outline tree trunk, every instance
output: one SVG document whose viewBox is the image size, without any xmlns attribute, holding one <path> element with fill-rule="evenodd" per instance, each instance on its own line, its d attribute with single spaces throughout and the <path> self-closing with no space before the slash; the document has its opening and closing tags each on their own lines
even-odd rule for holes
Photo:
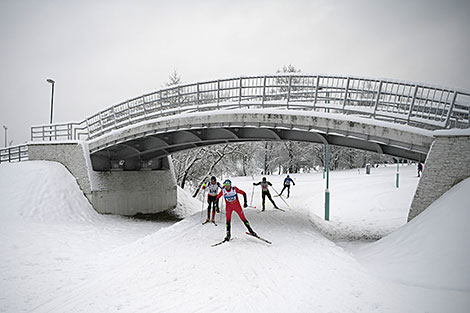
<svg viewBox="0 0 470 313">
<path fill-rule="evenodd" d="M 216 165 L 224 158 L 227 153 L 225 151 L 228 145 L 225 145 L 221 152 L 219 152 L 219 156 L 210 167 L 206 174 L 200 181 L 196 187 L 196 188 L 192 196 L 195 198 L 198 194 L 203 184 L 211 173 Z"/>
<path fill-rule="evenodd" d="M 196 153 L 185 169 L 181 180 L 180 186 L 183 190 L 187 179 L 187 175 L 188 176 L 191 169 L 201 158 L 199 157 L 200 155 L 204 150 L 201 149 L 198 153 Z"/>
</svg>

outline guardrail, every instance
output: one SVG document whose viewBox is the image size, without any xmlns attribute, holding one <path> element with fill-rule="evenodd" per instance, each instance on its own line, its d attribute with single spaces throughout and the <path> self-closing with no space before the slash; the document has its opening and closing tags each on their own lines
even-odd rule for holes
<svg viewBox="0 0 470 313">
<path fill-rule="evenodd" d="M 235 108 L 271 108 L 291 110 L 306 110 L 358 115 L 379 120 L 384 120 L 429 129 L 470 128 L 470 92 L 416 83 L 380 79 L 327 75 L 282 74 L 274 75 L 232 78 L 174 86 L 131 99 L 107 108 L 78 123 L 71 123 L 37 126 L 31 127 L 31 139 L 44 141 L 63 140 L 94 139 L 112 130 L 122 128 L 143 121 L 171 115 L 193 112 L 199 112 Z"/>
<path fill-rule="evenodd" d="M 18 162 L 28 160 L 28 148 L 27 144 L 23 144 L 25 145 L 21 145 L 9 147 L 1 149 L 0 150 L 0 163 L 11 162 Z"/>
</svg>

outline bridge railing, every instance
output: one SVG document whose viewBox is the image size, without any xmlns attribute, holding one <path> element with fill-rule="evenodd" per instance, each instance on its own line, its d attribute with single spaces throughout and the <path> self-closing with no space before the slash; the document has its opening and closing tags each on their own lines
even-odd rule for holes
<svg viewBox="0 0 470 313">
<path fill-rule="evenodd" d="M 18 162 L 28 160 L 28 148 L 27 144 L 23 144 L 25 145 L 21 145 L 9 147 L 1 149 L 0 150 L 0 163 L 11 162 Z"/>
<path fill-rule="evenodd" d="M 31 127 L 31 141 L 47 141 L 68 140 L 87 139 L 88 135 L 84 126 L 83 122 L 79 123 L 72 122 L 70 123 L 65 123 L 48 125 L 36 126 Z"/>
<path fill-rule="evenodd" d="M 72 123 L 37 126 L 31 127 L 31 140 L 93 139 L 114 130 L 147 120 L 178 114 L 236 108 L 271 108 L 291 110 L 306 110 L 357 115 L 430 129 L 455 128 L 470 128 L 470 92 L 415 83 L 380 79 L 327 75 L 282 74 L 261 76 L 241 77 L 174 86 L 131 99 L 107 108 L 78 123 Z"/>
</svg>

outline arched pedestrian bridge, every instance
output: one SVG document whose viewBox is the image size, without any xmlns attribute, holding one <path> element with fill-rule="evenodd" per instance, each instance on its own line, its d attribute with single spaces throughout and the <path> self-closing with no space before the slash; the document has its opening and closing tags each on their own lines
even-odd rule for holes
<svg viewBox="0 0 470 313">
<path fill-rule="evenodd" d="M 424 160 L 433 139 L 431 130 L 453 128 L 469 128 L 470 92 L 415 83 L 376 79 L 325 75 L 288 75 L 242 77 L 175 86 L 125 101 L 101 111 L 79 123 L 72 123 L 32 127 L 31 140 L 85 139 L 89 142 L 94 170 L 108 170 L 119 161 L 125 161 L 126 169 L 134 170 L 154 164 L 161 164 L 155 160 L 174 152 L 190 148 L 218 143 L 257 140 L 296 140 L 332 144 L 357 148 L 415 160 Z"/>
<path fill-rule="evenodd" d="M 436 137 L 436 130 L 457 129 L 468 129 L 470 125 L 470 92 L 418 83 L 382 79 L 327 75 L 287 74 L 241 77 L 174 86 L 131 99 L 107 108 L 77 123 L 36 126 L 31 128 L 31 141 L 86 140 L 92 168 L 96 171 L 122 170 L 129 171 L 170 168 L 167 156 L 177 151 L 220 143 L 267 140 L 294 140 L 337 145 L 362 149 L 413 160 L 425 160 Z M 4 151 L 0 158 L 4 158 Z"/>
</svg>

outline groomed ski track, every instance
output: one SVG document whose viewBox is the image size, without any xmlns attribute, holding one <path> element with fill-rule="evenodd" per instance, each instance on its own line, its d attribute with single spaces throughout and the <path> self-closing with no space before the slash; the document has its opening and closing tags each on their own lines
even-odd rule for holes
<svg viewBox="0 0 470 313">
<path fill-rule="evenodd" d="M 235 217 L 232 228 L 232 240 L 217 247 L 210 247 L 218 238 L 223 239 L 224 234 L 220 227 L 203 227 L 200 223 L 200 216 L 196 214 L 176 224 L 108 253 L 109 257 L 103 256 L 102 268 L 96 270 L 96 276 L 66 294 L 59 294 L 48 302 L 37 307 L 33 312 L 183 312 L 379 312 L 404 312 L 396 307 L 398 303 L 382 284 L 368 273 L 362 266 L 343 250 L 314 230 L 310 222 L 303 216 L 275 211 L 269 211 L 257 215 L 255 210 L 246 210 L 247 218 L 259 234 L 273 241 L 273 246 L 245 235 L 243 225 Z"/>
<path fill-rule="evenodd" d="M 398 230 L 390 239 L 368 244 L 354 241 L 333 242 L 321 234 L 332 228 L 328 235 L 353 234 L 372 235 L 393 230 L 406 222 L 406 208 L 410 203 L 417 180 L 414 167 L 401 167 L 401 189 L 394 187 L 395 167 L 379 168 L 370 175 L 362 175 L 356 170 L 332 172 L 334 187 L 334 208 L 331 222 L 321 220 L 324 181 L 320 173 L 298 175 L 287 213 L 276 210 L 268 202 L 265 212 L 260 213 L 261 203 L 260 190 L 254 190 L 254 208 L 244 210 L 254 230 L 261 236 L 273 242 L 271 246 L 245 234 L 246 229 L 235 213 L 232 219 L 232 241 L 216 247 L 210 246 L 225 237 L 224 214 L 217 215 L 218 228 L 211 224 L 201 225 L 206 215 L 201 210 L 202 203 L 179 189 L 177 212 L 187 217 L 179 222 L 164 220 L 154 222 L 97 214 L 85 199 L 75 180 L 61 164 L 50 162 L 30 162 L 0 165 L 0 182 L 0 290 L 0 312 L 290 312 L 361 312 L 440 313 L 451 307 L 453 312 L 467 312 L 470 305 L 468 293 L 469 254 L 460 248 L 468 244 L 466 198 L 469 188 L 468 182 L 460 188 L 460 195 L 450 193 L 439 209 L 425 219 L 419 217 Z M 250 194 L 253 178 L 240 176 L 235 183 Z M 450 220 L 446 214 L 448 207 L 458 208 Z M 273 182 L 282 183 L 282 176 L 272 176 Z M 454 270 L 452 275 L 447 274 L 451 265 Z"/>
</svg>

